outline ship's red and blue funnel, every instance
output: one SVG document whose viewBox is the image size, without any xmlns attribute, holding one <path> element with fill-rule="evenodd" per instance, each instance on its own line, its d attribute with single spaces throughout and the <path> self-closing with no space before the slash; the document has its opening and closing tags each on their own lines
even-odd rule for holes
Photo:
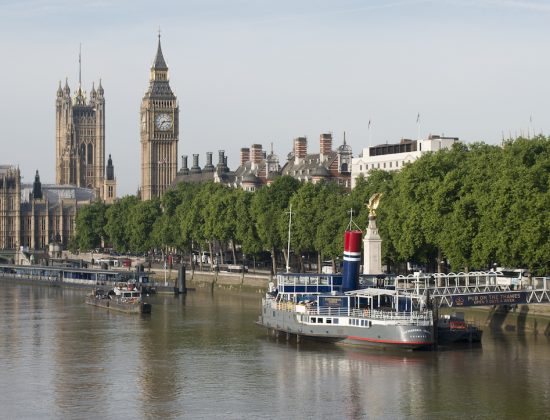
<svg viewBox="0 0 550 420">
<path fill-rule="evenodd" d="M 343 273 L 343 281 L 342 285 L 344 291 L 354 290 L 357 289 L 361 257 L 361 244 L 362 232 L 359 230 L 347 230 L 345 233 L 344 250 Z"/>
</svg>

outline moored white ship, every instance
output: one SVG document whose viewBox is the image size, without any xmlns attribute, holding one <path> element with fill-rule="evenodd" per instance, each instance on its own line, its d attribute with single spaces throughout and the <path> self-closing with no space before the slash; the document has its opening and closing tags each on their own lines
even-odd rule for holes
<svg viewBox="0 0 550 420">
<path fill-rule="evenodd" d="M 301 337 L 359 346 L 373 346 L 387 348 L 414 349 L 431 346 L 434 341 L 432 311 L 426 307 L 421 297 L 381 288 L 371 288 L 348 291 L 342 290 L 342 276 L 334 275 L 279 274 L 277 289 L 273 287 L 262 301 L 262 313 L 259 318 L 258 324 L 273 330 Z"/>
</svg>

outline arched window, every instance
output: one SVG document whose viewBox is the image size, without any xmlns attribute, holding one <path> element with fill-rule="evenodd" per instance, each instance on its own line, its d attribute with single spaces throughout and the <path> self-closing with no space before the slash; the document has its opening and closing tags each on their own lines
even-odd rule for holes
<svg viewBox="0 0 550 420">
<path fill-rule="evenodd" d="M 87 149 L 87 164 L 93 164 L 93 148 L 92 144 L 88 144 Z"/>
</svg>

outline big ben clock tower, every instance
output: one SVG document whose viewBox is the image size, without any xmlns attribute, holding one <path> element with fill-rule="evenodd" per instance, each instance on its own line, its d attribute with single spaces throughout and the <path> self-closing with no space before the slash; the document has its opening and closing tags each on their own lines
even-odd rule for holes
<svg viewBox="0 0 550 420">
<path fill-rule="evenodd" d="M 142 100 L 140 113 L 141 121 L 141 198 L 145 200 L 162 196 L 175 178 L 177 171 L 177 166 L 179 127 L 179 109 L 176 97 L 172 91 L 169 84 L 168 69 L 162 53 L 159 33 L 158 48 L 154 62 L 151 68 L 149 87 Z"/>
</svg>

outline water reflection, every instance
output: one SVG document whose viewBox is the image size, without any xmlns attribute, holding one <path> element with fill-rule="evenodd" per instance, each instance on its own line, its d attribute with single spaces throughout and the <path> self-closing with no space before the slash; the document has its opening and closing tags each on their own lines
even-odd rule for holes
<svg viewBox="0 0 550 420">
<path fill-rule="evenodd" d="M 275 340 L 254 324 L 259 312 L 259 298 L 227 294 L 190 293 L 186 296 L 152 296 L 153 312 L 150 316 L 132 316 L 83 305 L 83 290 L 7 285 L 0 297 L 0 361 L 3 367 L 0 379 L 0 401 L 5 418 L 27 418 L 46 417 L 69 418 L 280 418 L 299 416 L 303 418 L 460 418 L 465 417 L 544 418 L 550 410 L 550 374 L 545 367 L 550 361 L 550 344 L 547 337 L 499 333 L 484 332 L 482 347 L 465 347 L 457 351 L 425 352 L 400 352 L 363 350 L 314 342 Z"/>
</svg>

